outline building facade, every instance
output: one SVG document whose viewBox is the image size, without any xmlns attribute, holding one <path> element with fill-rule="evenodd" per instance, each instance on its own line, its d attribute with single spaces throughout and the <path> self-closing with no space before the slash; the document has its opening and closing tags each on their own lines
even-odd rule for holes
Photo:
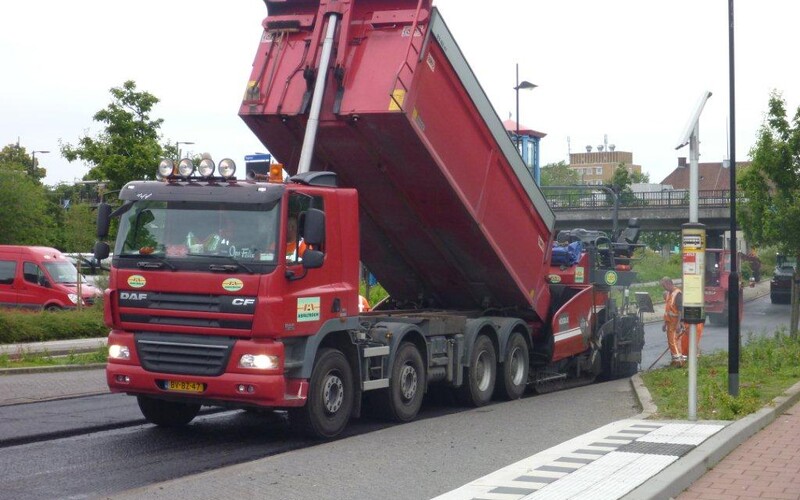
<svg viewBox="0 0 800 500">
<path fill-rule="evenodd" d="M 622 164 L 631 173 L 641 174 L 641 166 L 633 163 L 633 156 L 632 152 L 617 151 L 612 144 L 606 152 L 605 146 L 599 146 L 597 151 L 592 151 L 588 145 L 586 153 L 571 153 L 569 167 L 577 173 L 581 183 L 587 185 L 601 185 L 610 183 L 617 168 Z"/>
</svg>

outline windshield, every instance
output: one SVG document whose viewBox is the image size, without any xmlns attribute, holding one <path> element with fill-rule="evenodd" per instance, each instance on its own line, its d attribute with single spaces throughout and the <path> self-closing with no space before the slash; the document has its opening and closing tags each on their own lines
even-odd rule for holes
<svg viewBox="0 0 800 500">
<path fill-rule="evenodd" d="M 73 284 L 77 283 L 77 277 L 78 275 L 76 267 L 70 262 L 66 261 L 51 261 L 49 262 L 44 262 L 43 264 L 50 276 L 56 283 L 69 284 Z M 87 283 L 86 279 L 81 276 L 81 283 Z"/>
<path fill-rule="evenodd" d="M 265 204 L 241 204 L 214 202 L 194 202 L 138 201 L 122 215 L 114 254 L 121 257 L 150 255 L 156 257 L 179 260 L 205 256 L 226 256 L 245 262 L 276 263 L 275 243 L 277 238 L 278 203 Z"/>
</svg>

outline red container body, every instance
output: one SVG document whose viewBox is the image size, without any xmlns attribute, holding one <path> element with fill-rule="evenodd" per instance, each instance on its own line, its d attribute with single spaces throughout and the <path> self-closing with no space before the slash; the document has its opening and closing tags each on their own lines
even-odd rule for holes
<svg viewBox="0 0 800 500">
<path fill-rule="evenodd" d="M 448 309 L 473 310 L 504 308 L 533 312 L 541 321 L 548 316 L 549 292 L 546 281 L 554 216 L 437 10 L 430 7 L 430 0 L 296 1 L 266 1 L 270 15 L 264 21 L 265 31 L 239 115 L 269 150 L 293 174 L 297 169 L 307 122 L 314 74 L 319 74 L 319 53 L 330 13 L 341 19 L 327 77 L 311 169 L 337 172 L 340 186 L 356 188 L 360 195 L 361 259 L 394 299 Z"/>
</svg>

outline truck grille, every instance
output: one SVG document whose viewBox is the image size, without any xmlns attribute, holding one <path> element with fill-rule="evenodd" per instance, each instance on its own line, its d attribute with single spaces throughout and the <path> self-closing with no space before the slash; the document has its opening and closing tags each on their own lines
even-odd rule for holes
<svg viewBox="0 0 800 500">
<path fill-rule="evenodd" d="M 133 311 L 121 312 L 120 318 L 123 322 L 144 323 L 155 326 L 162 325 L 197 327 L 211 329 L 233 329 L 248 330 L 252 328 L 252 320 L 244 320 L 241 315 L 254 315 L 257 301 L 256 297 L 249 297 L 229 295 L 209 295 L 127 291 L 121 290 L 119 296 L 119 305 L 123 308 L 137 309 L 141 311 Z M 174 315 L 168 314 L 173 311 L 178 312 L 192 312 L 196 314 L 190 318 L 185 317 L 179 313 Z M 237 319 L 225 318 L 226 313 L 240 315 Z M 147 314 L 147 311 L 165 311 L 158 315 Z"/>
<path fill-rule="evenodd" d="M 142 332 L 135 334 L 137 352 L 143 368 L 148 371 L 186 375 L 217 376 L 223 373 L 228 362 L 235 339 L 192 335 L 149 333 Z"/>
</svg>

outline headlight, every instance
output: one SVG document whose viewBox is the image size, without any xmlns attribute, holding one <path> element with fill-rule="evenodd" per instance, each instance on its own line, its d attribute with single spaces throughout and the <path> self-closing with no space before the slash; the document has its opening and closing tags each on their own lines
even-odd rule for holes
<svg viewBox="0 0 800 500">
<path fill-rule="evenodd" d="M 78 298 L 77 294 L 70 293 L 68 296 L 69 299 L 72 303 L 77 305 L 78 303 Z"/>
<path fill-rule="evenodd" d="M 195 169 L 195 167 L 191 159 L 187 158 L 183 158 L 179 163 L 178 168 L 179 175 L 185 178 L 191 176 Z"/>
<path fill-rule="evenodd" d="M 159 175 L 164 178 L 168 177 L 173 174 L 174 170 L 174 162 L 170 159 L 162 159 L 159 165 L 157 170 Z"/>
<path fill-rule="evenodd" d="M 240 358 L 239 367 L 244 368 L 262 369 L 263 370 L 275 369 L 279 367 L 279 360 L 278 356 L 261 354 L 257 355 L 249 354 L 245 354 Z"/>
<path fill-rule="evenodd" d="M 220 175 L 225 178 L 230 178 L 235 174 L 236 168 L 235 162 L 232 159 L 226 158 L 221 160 L 219 164 L 218 169 Z"/>
<path fill-rule="evenodd" d="M 206 158 L 199 163 L 198 170 L 201 176 L 205 177 L 209 177 L 213 175 L 215 170 L 215 165 L 212 159 Z"/>
<path fill-rule="evenodd" d="M 130 351 L 128 347 L 124 345 L 118 345 L 114 344 L 109 346 L 108 351 L 108 355 L 110 359 L 129 360 L 130 358 Z"/>
</svg>

